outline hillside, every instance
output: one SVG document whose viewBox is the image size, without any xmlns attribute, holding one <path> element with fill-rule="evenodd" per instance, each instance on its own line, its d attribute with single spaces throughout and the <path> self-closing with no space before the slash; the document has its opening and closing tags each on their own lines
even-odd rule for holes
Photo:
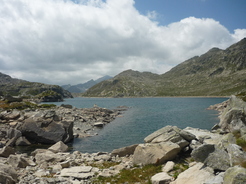
<svg viewBox="0 0 246 184">
<path fill-rule="evenodd" d="M 105 76 L 100 78 L 96 80 L 90 79 L 92 80 L 90 80 L 85 83 L 83 83 L 75 85 L 69 85 L 71 84 L 66 85 L 62 85 L 61 87 L 66 90 L 72 93 L 82 93 L 84 92 L 91 87 L 105 80 L 112 78 L 113 77 L 111 77 L 107 75 Z"/>
<path fill-rule="evenodd" d="M 218 48 L 212 48 L 206 53 L 200 56 L 196 56 L 178 65 L 169 71 L 161 75 L 154 74 L 149 72 L 140 72 L 129 70 L 123 72 L 111 79 L 102 82 L 89 89 L 83 96 L 113 97 L 148 96 L 227 96 L 246 91 L 246 37 L 239 42 L 231 46 L 225 50 L 222 50 Z"/>
<path fill-rule="evenodd" d="M 13 78 L 8 75 L 1 73 L 0 74 L 0 96 L 7 96 L 5 95 L 18 96 L 28 98 L 37 98 L 42 101 L 49 101 L 49 99 L 52 101 L 58 99 L 56 100 L 61 100 L 64 98 L 70 98 L 72 97 L 71 93 L 65 90 L 59 86 L 57 85 L 51 85 L 40 83 L 33 82 L 29 82 L 24 80 L 18 79 Z"/>
</svg>

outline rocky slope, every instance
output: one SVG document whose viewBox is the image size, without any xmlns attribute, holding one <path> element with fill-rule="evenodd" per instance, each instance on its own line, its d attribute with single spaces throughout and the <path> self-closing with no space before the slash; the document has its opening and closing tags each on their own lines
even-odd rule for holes
<svg viewBox="0 0 246 184">
<path fill-rule="evenodd" d="M 5 74 L 1 73 L 0 74 L 0 96 L 9 96 L 9 95 L 13 96 L 17 96 L 27 98 L 34 98 L 39 101 L 62 101 L 64 97 L 65 98 L 72 98 L 72 97 L 71 93 L 65 90 L 59 86 L 57 85 L 49 85 L 41 83 L 31 82 L 30 82 L 23 80 L 13 78 Z"/>
<path fill-rule="evenodd" d="M 116 76 L 112 79 L 99 83 L 88 90 L 83 96 L 115 97 L 144 96 L 228 96 L 245 91 L 246 69 L 246 37 L 239 42 L 231 46 L 225 50 L 222 50 L 218 48 L 213 48 L 203 55 L 194 57 L 178 65 L 169 71 L 161 75 L 144 72 L 143 73 L 131 70 L 125 71 Z"/>
</svg>

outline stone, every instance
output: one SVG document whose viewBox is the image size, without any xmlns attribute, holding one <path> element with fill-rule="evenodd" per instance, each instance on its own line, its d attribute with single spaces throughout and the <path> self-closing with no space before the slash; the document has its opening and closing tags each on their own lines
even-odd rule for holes
<svg viewBox="0 0 246 184">
<path fill-rule="evenodd" d="M 196 136 L 193 134 L 187 131 L 183 130 L 182 129 L 179 133 L 183 138 L 189 142 L 191 142 L 191 141 L 196 139 Z"/>
<path fill-rule="evenodd" d="M 7 137 L 10 139 L 15 138 L 13 137 L 17 137 L 17 138 L 21 136 L 22 136 L 22 135 L 21 131 L 18 130 L 13 128 L 9 128 L 11 129 L 8 129 L 7 133 Z"/>
<path fill-rule="evenodd" d="M 11 155 L 7 158 L 9 159 L 7 160 L 9 164 L 13 166 L 15 168 L 19 167 L 20 168 L 26 168 L 28 166 L 35 166 L 35 163 L 32 161 L 28 159 L 21 155 Z"/>
<path fill-rule="evenodd" d="M 7 146 L 6 146 L 0 149 L 0 157 L 5 157 L 6 158 L 10 156 L 8 155 L 15 154 L 15 149 L 11 147 Z"/>
<path fill-rule="evenodd" d="M 143 144 L 139 144 L 136 148 L 133 155 L 133 164 L 141 164 L 145 165 L 152 164 L 162 164 L 176 157 L 178 153 L 179 153 L 181 149 L 178 144 L 170 142 L 163 142 L 161 143 L 157 143 L 153 144 L 149 143 Z"/>
<path fill-rule="evenodd" d="M 166 134 L 166 140 L 164 136 L 162 139 L 162 141 L 167 141 L 173 138 L 175 139 L 175 138 L 179 136 L 180 129 L 175 126 L 166 126 L 158 130 L 147 136 L 144 140 L 145 143 L 149 143 L 153 141 L 155 139 L 164 134 Z M 155 140 L 154 142 L 158 141 L 159 140 Z"/>
<path fill-rule="evenodd" d="M 214 144 L 214 145 L 219 143 L 222 137 L 222 135 L 215 133 L 213 133 L 207 130 L 195 128 L 189 127 L 187 127 L 183 130 L 186 131 L 196 136 L 196 140 L 199 140 L 200 143 L 209 144 Z"/>
<path fill-rule="evenodd" d="M 205 159 L 204 163 L 205 165 L 210 167 L 214 169 L 215 170 L 224 171 L 230 167 L 230 159 L 228 153 L 223 149 L 219 149 L 217 146 L 214 151 L 208 155 L 209 156 Z"/>
<path fill-rule="evenodd" d="M 133 145 L 117 149 L 115 149 L 111 152 L 112 156 L 116 156 L 118 155 L 119 157 L 123 157 L 128 155 L 132 155 L 133 154 L 135 150 L 138 145 L 139 144 L 135 144 Z"/>
<path fill-rule="evenodd" d="M 178 175 L 177 179 L 173 182 L 170 183 L 173 184 L 205 184 L 206 182 L 206 180 L 210 180 L 214 178 L 213 171 L 213 169 L 204 167 L 204 165 L 200 162 L 196 164 Z"/>
<path fill-rule="evenodd" d="M 68 146 L 61 141 L 58 142 L 47 149 L 55 153 L 61 152 L 65 152 L 68 151 Z"/>
<path fill-rule="evenodd" d="M 15 145 L 18 146 L 27 146 L 32 144 L 23 136 L 21 137 L 20 137 L 16 140 Z"/>
<path fill-rule="evenodd" d="M 98 122 L 94 123 L 94 126 L 97 127 L 103 127 L 104 125 L 104 123 L 102 122 Z"/>
<path fill-rule="evenodd" d="M 167 173 L 172 170 L 173 170 L 175 163 L 172 161 L 168 161 L 162 169 L 162 172 L 166 172 Z"/>
<path fill-rule="evenodd" d="M 90 178 L 94 176 L 94 174 L 95 173 L 91 172 L 92 168 L 91 166 L 75 166 L 77 167 L 66 168 L 62 169 L 61 172 L 59 176 L 64 177 L 71 177 L 79 179 L 86 179 Z"/>
<path fill-rule="evenodd" d="M 160 172 L 162 173 L 158 173 L 151 177 L 151 183 L 154 184 L 168 184 L 174 179 L 166 173 L 164 172 Z"/>
<path fill-rule="evenodd" d="M 246 152 L 243 151 L 241 147 L 235 144 L 231 144 L 229 145 L 228 145 L 226 149 L 229 156 L 229 158 L 230 166 L 239 165 L 244 162 L 246 161 Z"/>
<path fill-rule="evenodd" d="M 49 150 L 43 149 L 36 149 L 35 151 L 30 154 L 35 157 L 36 163 L 41 164 L 41 163 L 50 162 L 60 162 L 66 160 L 64 159 L 66 158 L 61 155 L 56 154 L 53 152 Z"/>
<path fill-rule="evenodd" d="M 235 167 L 232 167 L 226 170 L 224 177 L 224 184 L 244 184 L 246 180 L 246 169 L 238 166 L 233 166 Z"/>
<path fill-rule="evenodd" d="M 17 183 L 17 173 L 15 169 L 11 166 L 4 164 L 0 163 L 0 183 L 5 184 L 13 184 Z"/>
<path fill-rule="evenodd" d="M 209 155 L 210 153 L 214 152 L 215 148 L 215 146 L 213 145 L 208 144 L 204 144 L 195 149 L 191 152 L 191 155 L 194 160 L 198 162 L 204 162 Z"/>
<path fill-rule="evenodd" d="M 184 139 L 183 138 L 179 133 L 180 131 L 180 129 L 175 126 L 167 126 L 163 128 L 156 131 L 145 138 L 144 141 L 147 143 L 155 143 L 166 142 L 170 141 L 174 143 L 176 143 L 182 148 L 186 147 L 190 143 Z"/>
<path fill-rule="evenodd" d="M 35 143 L 50 144 L 54 144 L 57 142 L 62 141 L 66 143 L 72 140 L 73 138 L 73 122 L 62 121 L 60 122 L 56 122 L 49 119 L 44 119 L 40 118 L 31 117 L 27 119 L 26 119 L 24 123 L 20 128 L 22 135 L 24 135 L 30 142 Z"/>
<path fill-rule="evenodd" d="M 242 136 L 246 135 L 246 127 L 242 127 L 240 130 L 240 132 L 241 136 Z"/>
</svg>

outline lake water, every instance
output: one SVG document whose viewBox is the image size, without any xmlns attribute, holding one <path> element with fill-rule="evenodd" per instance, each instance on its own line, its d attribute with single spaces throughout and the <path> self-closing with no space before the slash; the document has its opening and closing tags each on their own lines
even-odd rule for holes
<svg viewBox="0 0 246 184">
<path fill-rule="evenodd" d="M 79 108 L 91 108 L 95 103 L 100 107 L 114 109 L 120 106 L 125 106 L 130 107 L 123 115 L 122 117 L 119 117 L 99 131 L 97 136 L 79 139 L 75 139 L 72 144 L 74 150 L 79 150 L 77 151 L 92 153 L 101 151 L 110 152 L 114 149 L 123 147 L 139 143 L 143 143 L 143 139 L 148 135 L 161 128 L 167 125 L 173 125 L 180 128 L 191 127 L 205 129 L 210 129 L 215 124 L 219 122 L 218 116 L 218 112 L 213 110 L 206 110 L 210 106 L 224 101 L 228 98 L 75 98 L 71 99 L 67 99 L 63 102 L 53 103 L 57 105 L 70 104 Z"/>
</svg>

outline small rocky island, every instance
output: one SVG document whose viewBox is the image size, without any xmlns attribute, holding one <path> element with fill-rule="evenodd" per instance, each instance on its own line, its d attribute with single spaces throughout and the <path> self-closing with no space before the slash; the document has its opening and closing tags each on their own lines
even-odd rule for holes
<svg viewBox="0 0 246 184">
<path fill-rule="evenodd" d="M 68 105 L 46 109 L 7 110 L 0 113 L 0 147 L 0 183 L 12 184 L 17 183 L 22 184 L 37 183 L 48 184 L 52 183 L 75 184 L 106 183 L 133 183 L 140 184 L 144 183 L 163 184 L 244 184 L 246 179 L 246 103 L 233 95 L 229 100 L 221 104 L 218 104 L 208 108 L 220 111 L 220 123 L 214 126 L 211 131 L 189 127 L 182 129 L 175 126 L 167 126 L 151 134 L 144 139 L 142 144 L 130 145 L 126 147 L 113 150 L 111 153 L 101 152 L 90 154 L 77 151 L 69 152 L 66 144 L 74 138 L 95 135 L 95 127 L 102 127 L 114 119 L 121 114 L 121 110 L 111 110 L 102 108 L 95 106 L 89 109 L 82 109 L 74 108 Z M 15 149 L 15 145 L 22 146 L 38 143 L 45 144 L 51 144 L 48 149 L 36 149 L 30 155 L 18 153 Z"/>
</svg>

